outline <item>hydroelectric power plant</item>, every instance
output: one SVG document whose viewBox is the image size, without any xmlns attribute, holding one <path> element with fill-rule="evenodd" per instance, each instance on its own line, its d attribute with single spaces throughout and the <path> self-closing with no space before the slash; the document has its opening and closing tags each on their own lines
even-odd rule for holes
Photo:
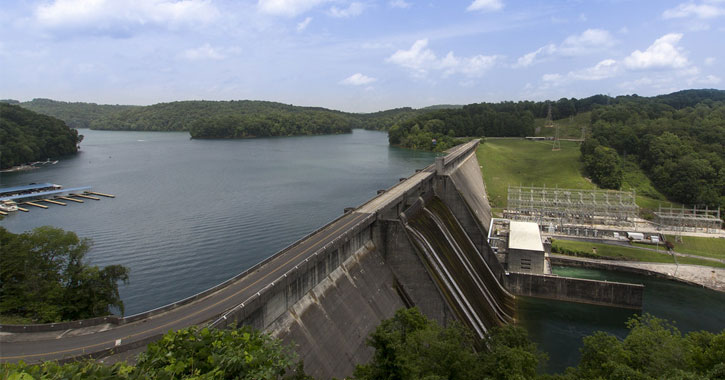
<svg viewBox="0 0 725 380">
<path fill-rule="evenodd" d="M 203 324 L 221 327 L 243 324 L 262 329 L 294 345 L 310 375 L 321 378 L 342 377 L 350 374 L 355 365 L 371 358 L 373 350 L 364 343 L 366 338 L 382 320 L 390 317 L 401 307 L 417 306 L 424 314 L 442 324 L 458 320 L 480 336 L 490 327 L 516 321 L 516 295 L 522 295 L 633 308 L 642 307 L 642 287 L 637 285 L 574 279 L 543 274 L 506 272 L 487 243 L 491 214 L 475 152 L 479 141 L 473 141 L 453 149 L 430 166 L 401 181 L 359 207 L 347 209 L 343 215 L 235 277 L 204 292 L 164 307 L 125 318 L 111 317 L 47 325 L 0 326 L 2 332 L 13 334 L 14 339 L 4 342 L 0 361 L 72 360 L 82 356 L 102 357 L 140 348 L 172 329 Z"/>
</svg>

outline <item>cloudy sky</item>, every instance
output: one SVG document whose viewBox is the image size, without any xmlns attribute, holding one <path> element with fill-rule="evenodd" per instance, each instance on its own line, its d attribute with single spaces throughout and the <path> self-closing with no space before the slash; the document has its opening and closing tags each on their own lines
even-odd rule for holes
<svg viewBox="0 0 725 380">
<path fill-rule="evenodd" d="M 725 0 L 580 0 L 556 1 L 472 0 L 37 0 L 1 0 L 0 5 L 0 98 L 27 100 L 37 97 L 114 104 L 149 104 L 177 100 L 203 99 L 210 100 L 253 99 L 365 112 L 404 106 L 420 107 L 435 104 L 461 104 L 486 101 L 558 99 L 562 97 L 586 97 L 597 93 L 655 95 L 688 88 L 725 88 Z"/>
</svg>

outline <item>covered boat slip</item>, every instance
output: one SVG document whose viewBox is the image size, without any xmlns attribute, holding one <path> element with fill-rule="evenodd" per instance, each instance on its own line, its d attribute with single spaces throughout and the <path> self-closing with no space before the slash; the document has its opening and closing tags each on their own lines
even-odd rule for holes
<svg viewBox="0 0 725 380">
<path fill-rule="evenodd" d="M 39 202 L 65 206 L 68 204 L 62 201 L 72 201 L 78 203 L 83 203 L 83 199 L 101 200 L 96 195 L 105 197 L 114 198 L 114 195 L 89 191 L 91 186 L 67 188 L 63 189 L 60 185 L 49 183 L 44 183 L 2 188 L 0 188 L 0 203 L 14 204 L 18 205 L 17 209 L 19 211 L 28 212 L 28 209 L 18 206 L 23 205 L 33 206 L 39 208 L 46 209 L 49 207 Z M 3 214 L 8 215 L 5 211 Z"/>
<path fill-rule="evenodd" d="M 20 194 L 6 196 L 7 192 L 6 193 L 7 188 L 0 189 L 0 201 L 4 201 L 11 200 L 18 201 L 27 199 L 32 198 L 46 198 L 49 196 L 64 194 L 64 193 L 79 192 L 90 190 L 93 187 L 87 186 L 83 187 L 77 187 L 73 188 L 61 189 L 42 191 L 28 192 Z"/>
</svg>

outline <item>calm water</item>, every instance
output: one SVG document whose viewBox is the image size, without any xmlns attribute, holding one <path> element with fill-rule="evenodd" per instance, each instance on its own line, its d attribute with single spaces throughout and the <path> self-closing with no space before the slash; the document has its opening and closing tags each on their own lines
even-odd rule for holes
<svg viewBox="0 0 725 380">
<path fill-rule="evenodd" d="M 375 195 L 377 190 L 393 186 L 398 180 L 433 162 L 433 154 L 389 147 L 386 133 L 360 130 L 344 135 L 274 138 L 247 140 L 190 140 L 187 133 L 127 132 L 81 130 L 85 137 L 80 154 L 43 168 L 25 172 L 0 174 L 0 187 L 49 181 L 66 187 L 91 186 L 96 191 L 114 194 L 117 198 L 60 206 L 52 205 L 46 210 L 34 208 L 28 213 L 17 213 L 5 218 L 0 224 L 13 232 L 21 232 L 43 225 L 57 226 L 92 239 L 94 244 L 88 256 L 94 265 L 123 264 L 131 269 L 130 284 L 119 287 L 128 315 L 158 307 L 207 289 L 239 273 L 342 214 L 344 207 L 359 205 Z"/>
<path fill-rule="evenodd" d="M 632 310 L 528 298 L 519 301 L 519 317 L 522 324 L 529 332 L 530 337 L 550 356 L 548 372 L 561 372 L 568 366 L 577 366 L 582 338 L 599 330 L 606 331 L 622 338 L 628 333 L 624 323 L 634 314 Z M 719 332 L 725 329 L 725 294 L 676 282 L 634 275 L 628 273 L 567 267 L 554 267 L 553 272 L 562 276 L 644 284 L 645 288 L 643 311 L 674 322 L 682 333 L 698 330 Z"/>
<path fill-rule="evenodd" d="M 0 173 L 0 187 L 48 181 L 69 187 L 93 186 L 95 191 L 115 194 L 117 198 L 39 209 L 6 217 L 0 224 L 13 232 L 21 232 L 43 225 L 54 225 L 92 239 L 94 244 L 88 256 L 94 265 L 123 264 L 131 269 L 130 284 L 119 287 L 129 315 L 164 305 L 207 289 L 237 274 L 340 215 L 345 207 L 358 205 L 373 197 L 378 189 L 388 188 L 404 177 L 433 162 L 433 154 L 389 147 L 385 133 L 358 130 L 346 135 L 235 140 L 190 140 L 187 133 L 123 132 L 81 130 L 85 137 L 80 154 L 40 169 L 18 173 Z M 531 336 L 551 357 L 549 371 L 557 372 L 577 362 L 581 337 L 601 329 L 624 337 L 624 322 L 633 313 L 627 310 L 525 298 L 519 305 L 519 317 Z M 558 274 L 646 284 L 645 311 L 677 322 L 682 331 L 701 329 L 717 331 L 725 327 L 725 295 L 676 283 L 610 272 L 565 268 L 554 268 Z"/>
</svg>

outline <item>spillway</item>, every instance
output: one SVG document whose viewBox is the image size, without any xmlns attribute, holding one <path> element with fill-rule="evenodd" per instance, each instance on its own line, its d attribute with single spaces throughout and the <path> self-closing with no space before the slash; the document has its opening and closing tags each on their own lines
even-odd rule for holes
<svg viewBox="0 0 725 380">
<path fill-rule="evenodd" d="M 410 207 L 419 210 L 413 215 L 406 215 L 406 230 L 418 253 L 428 269 L 440 291 L 457 317 L 481 337 L 489 328 L 511 322 L 515 319 L 515 298 L 500 284 L 490 267 L 450 210 L 439 198 L 435 197 L 421 208 Z"/>
</svg>

